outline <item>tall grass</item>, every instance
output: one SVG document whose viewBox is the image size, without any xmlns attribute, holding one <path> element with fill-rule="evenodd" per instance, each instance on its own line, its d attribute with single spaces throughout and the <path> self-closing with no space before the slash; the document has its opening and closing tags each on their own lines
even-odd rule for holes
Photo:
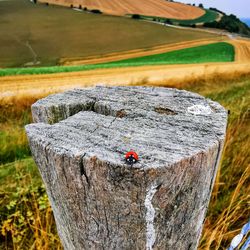
<svg viewBox="0 0 250 250">
<path fill-rule="evenodd" d="M 242 75 L 235 73 L 222 78 L 216 75 L 203 78 L 191 78 L 184 82 L 174 82 L 178 88 L 194 91 L 221 103 L 230 113 L 226 139 L 222 161 L 216 179 L 199 248 L 201 250 L 216 249 L 226 249 L 234 236 L 239 233 L 241 228 L 249 219 L 250 167 L 250 157 L 249 153 L 250 141 L 249 111 L 250 101 L 250 74 Z M 24 153 L 20 158 L 25 158 L 11 163 L 0 165 L 0 206 L 0 225 L 2 229 L 0 233 L 0 249 L 62 249 L 58 238 L 51 209 L 37 169 L 31 157 L 26 158 L 29 153 Z M 21 96 L 7 101 L 1 107 L 0 118 L 2 130 L 12 136 L 13 143 L 4 142 L 7 144 L 5 152 L 15 151 L 14 143 L 24 136 L 22 126 L 31 121 L 29 106 L 39 97 Z M 173 81 L 156 83 L 161 86 L 173 85 Z M 14 152 L 11 157 L 6 157 L 4 162 L 11 161 L 16 158 Z M 143 80 L 139 85 L 148 85 L 147 81 Z M 27 147 L 27 142 L 23 142 L 22 146 Z"/>
<path fill-rule="evenodd" d="M 27 156 L 30 155 L 30 151 L 28 146 L 27 143 L 27 138 L 23 128 L 21 126 L 17 125 L 13 125 L 9 126 L 8 124 L 3 124 L 5 125 L 0 125 L 0 149 L 1 147 L 0 156 L 0 163 L 10 162 Z"/>
<path fill-rule="evenodd" d="M 19 96 L 21 97 L 13 98 L 1 99 L 0 102 L 0 155 L 0 164 L 3 163 L 9 162 L 29 156 L 30 154 L 29 145 L 28 147 L 27 138 L 24 129 L 24 125 L 31 122 L 31 116 L 30 107 L 32 103 L 36 101 L 40 97 L 23 96 Z"/>
<path fill-rule="evenodd" d="M 213 191 L 200 245 L 200 249 L 225 249 L 229 244 L 233 237 L 240 232 L 242 226 L 249 220 L 250 212 L 249 206 L 250 198 L 250 156 L 249 152 L 250 142 L 250 124 L 249 120 L 250 116 L 249 110 L 250 104 L 250 77 L 245 75 L 241 80 L 228 82 L 228 80 L 221 80 L 217 79 L 212 82 L 206 82 L 200 86 L 196 84 L 188 88 L 219 102 L 230 111 L 226 140 L 224 148 L 224 152 L 221 166 L 217 175 Z"/>
<path fill-rule="evenodd" d="M 32 159 L 30 158 L 25 160 L 12 163 L 0 166 L 0 180 L 1 186 L 0 193 L 1 197 L 0 206 L 1 223 L 0 246 L 1 249 L 13 249 L 17 250 L 36 249 L 46 250 L 55 249 L 61 249 L 60 241 L 57 235 L 52 211 L 43 185 L 37 170 Z"/>
</svg>

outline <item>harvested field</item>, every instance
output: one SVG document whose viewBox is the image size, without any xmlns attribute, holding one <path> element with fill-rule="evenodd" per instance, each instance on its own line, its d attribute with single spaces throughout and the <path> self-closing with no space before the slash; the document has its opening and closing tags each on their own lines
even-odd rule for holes
<svg viewBox="0 0 250 250">
<path fill-rule="evenodd" d="M 250 58 L 248 55 L 250 48 L 250 41 L 244 40 L 235 40 L 232 40 L 235 46 L 236 50 L 236 62 L 222 63 L 207 63 L 183 65 L 165 65 L 149 66 L 106 69 L 99 69 L 88 71 L 50 74 L 38 75 L 9 76 L 0 77 L 0 98 L 8 98 L 13 96 L 34 95 L 39 95 L 62 90 L 77 87 L 93 86 L 97 84 L 118 85 L 123 85 L 132 84 L 139 81 L 144 81 L 151 84 L 158 84 L 163 81 L 167 81 L 174 84 L 184 82 L 202 77 L 206 78 L 214 74 L 219 75 L 225 75 L 225 76 L 237 73 L 250 73 Z"/>
<path fill-rule="evenodd" d="M 34 96 L 54 92 L 80 87 L 94 86 L 99 84 L 112 85 L 129 85 L 138 82 L 146 82 L 146 83 L 159 85 L 159 82 L 166 81 L 173 85 L 201 77 L 208 77 L 213 74 L 224 75 L 232 74 L 236 72 L 250 73 L 249 63 L 205 63 L 207 64 L 175 65 L 145 66 L 141 67 L 116 68 L 114 69 L 100 69 L 88 71 L 65 73 L 38 75 L 11 76 L 1 77 L 0 80 L 0 98 L 8 98 L 14 96 L 27 96 L 31 95 Z"/>
<path fill-rule="evenodd" d="M 238 62 L 249 62 L 250 64 L 250 41 L 248 40 L 238 39 L 236 40 L 232 40 L 229 42 L 233 45 L 234 45 L 236 51 L 236 55 L 235 60 Z"/>
<path fill-rule="evenodd" d="M 96 9 L 100 10 L 105 13 L 113 15 L 118 15 L 123 16 L 127 14 L 137 14 L 151 16 L 180 19 L 182 20 L 189 19 L 194 19 L 199 17 L 205 14 L 205 11 L 200 8 L 179 3 L 171 2 L 164 0 L 118 0 L 114 1 L 102 0 L 38 0 L 41 2 L 47 2 L 60 5 L 66 6 L 70 6 L 79 7 L 81 4 L 81 8 Z"/>
<path fill-rule="evenodd" d="M 200 39 L 215 39 L 216 35 L 198 31 L 186 30 L 185 31 L 141 21 L 134 20 L 127 18 L 93 14 L 84 12 L 78 12 L 71 9 L 58 6 L 47 6 L 44 4 L 33 4 L 27 0 L 13 0 L 0 2 L 0 28 L 1 32 L 0 41 L 0 67 L 4 68 L 9 67 L 44 66 L 59 65 L 62 58 L 67 61 L 67 58 L 82 59 L 92 56 L 102 56 L 106 54 L 123 52 L 140 49 L 148 50 L 153 47 L 163 45 L 171 44 Z"/>
</svg>

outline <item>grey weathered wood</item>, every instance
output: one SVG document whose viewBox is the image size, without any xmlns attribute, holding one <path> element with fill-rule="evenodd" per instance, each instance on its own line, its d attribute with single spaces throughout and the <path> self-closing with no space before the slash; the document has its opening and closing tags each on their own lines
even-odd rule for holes
<svg viewBox="0 0 250 250">
<path fill-rule="evenodd" d="M 50 96 L 35 103 L 32 107 L 32 112 L 35 123 L 25 126 L 33 156 L 41 172 L 53 210 L 60 238 L 65 249 L 69 250 L 78 249 L 179 249 L 196 249 L 200 235 L 224 141 L 228 113 L 217 103 L 190 92 L 164 88 L 128 87 L 99 87 L 87 89 L 78 89 Z M 132 148 L 139 154 L 140 161 L 131 167 L 124 162 L 124 154 Z"/>
</svg>

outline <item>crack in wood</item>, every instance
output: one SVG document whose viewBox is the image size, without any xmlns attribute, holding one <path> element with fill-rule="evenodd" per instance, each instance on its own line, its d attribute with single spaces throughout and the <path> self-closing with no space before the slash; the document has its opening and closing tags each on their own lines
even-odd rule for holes
<svg viewBox="0 0 250 250">
<path fill-rule="evenodd" d="M 84 176 L 87 183 L 88 187 L 90 187 L 90 181 L 88 176 L 87 175 L 84 164 L 84 158 L 86 154 L 85 152 L 84 154 L 81 158 L 80 163 L 80 172 L 81 176 Z"/>
<path fill-rule="evenodd" d="M 164 107 L 156 107 L 155 106 L 154 111 L 161 114 L 172 115 L 177 115 L 177 112 L 174 111 L 168 108 Z"/>
</svg>

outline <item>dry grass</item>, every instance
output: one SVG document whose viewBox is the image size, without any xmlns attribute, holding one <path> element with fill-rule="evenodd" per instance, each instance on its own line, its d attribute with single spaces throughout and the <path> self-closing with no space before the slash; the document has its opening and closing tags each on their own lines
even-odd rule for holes
<svg viewBox="0 0 250 250">
<path fill-rule="evenodd" d="M 247 126 L 246 117 L 247 113 L 241 113 L 242 118 L 237 118 L 229 124 L 223 159 L 222 166 L 217 176 L 213 192 L 208 215 L 203 233 L 203 236 L 201 242 L 201 249 L 219 249 L 223 246 L 229 245 L 230 240 L 237 234 L 240 233 L 241 228 L 249 219 L 250 184 L 249 179 L 250 172 L 249 157 L 249 148 L 250 142 L 248 134 L 250 134 L 249 121 Z"/>
<path fill-rule="evenodd" d="M 231 111 L 222 162 L 217 175 L 203 232 L 199 248 L 201 250 L 216 249 L 214 250 L 226 249 L 234 236 L 239 233 L 242 226 L 246 223 L 249 218 L 250 168 L 249 164 L 250 160 L 249 152 L 250 140 L 249 136 L 250 132 L 249 120 L 250 92 L 250 74 L 244 74 L 235 72 L 224 76 L 215 74 L 205 77 L 190 77 L 184 84 L 183 81 L 170 82 L 172 81 L 159 82 L 155 85 L 164 86 L 174 85 L 177 87 L 197 92 L 214 100 L 219 102 L 226 108 Z M 60 249 L 61 245 L 56 234 L 54 221 L 44 188 L 41 185 L 41 180 L 34 164 L 30 158 L 24 160 L 0 166 L 1 201 L 1 206 L 0 210 L 1 218 L 0 224 L 4 225 L 0 236 L 3 240 L 4 244 L 0 246 L 4 249 Z M 2 128 L 7 131 L 11 127 L 16 128 L 13 130 L 19 131 L 16 126 L 22 129 L 24 124 L 30 122 L 30 114 L 29 110 L 30 106 L 39 96 L 34 97 L 28 96 L 18 96 L 20 97 L 5 100 L 5 104 L 1 104 L 0 115 Z M 139 84 L 137 81 L 136 85 L 150 85 L 145 77 Z M 32 222 L 27 219 L 31 212 L 33 217 Z"/>
<path fill-rule="evenodd" d="M 186 74 L 185 79 L 181 78 L 174 77 L 167 80 L 160 80 L 153 83 L 146 78 L 143 78 L 141 81 L 133 82 L 129 85 L 136 85 L 145 86 L 152 85 L 150 86 L 167 87 L 174 88 L 183 89 L 199 93 L 204 96 L 206 96 L 212 93 L 216 93 L 216 91 L 221 91 L 223 87 L 226 89 L 230 86 L 235 82 L 242 83 L 242 79 L 250 79 L 250 69 L 245 70 L 239 71 L 235 70 L 230 72 L 217 72 L 215 71 L 208 74 L 197 75 L 193 74 L 187 75 Z"/>
<path fill-rule="evenodd" d="M 229 246 L 230 242 L 234 236 L 240 232 L 242 226 L 249 220 L 250 212 L 249 208 L 250 202 L 250 156 L 249 152 L 250 140 L 249 105 L 250 107 L 250 74 L 243 75 L 239 73 L 232 73 L 222 79 L 215 75 L 203 80 L 195 79 L 195 81 L 189 81 L 188 85 L 182 85 L 183 88 L 197 92 L 219 102 L 230 111 L 230 114 L 224 151 L 221 166 L 218 172 L 213 191 L 200 245 L 200 249 L 204 250 L 213 249 L 224 249 Z M 233 79 L 240 79 L 238 81 Z"/>
<path fill-rule="evenodd" d="M 250 72 L 234 72 L 221 74 L 215 73 L 199 77 L 192 75 L 186 78 L 185 81 L 174 78 L 167 81 L 160 81 L 155 83 L 154 86 L 176 87 L 182 89 L 193 91 L 219 102 L 230 111 L 226 140 L 224 148 L 224 152 L 213 190 L 203 232 L 199 248 L 201 250 L 215 250 L 226 249 L 229 245 L 233 237 L 239 233 L 243 225 L 249 220 L 250 212 L 249 206 L 250 204 L 250 156 L 249 152 L 250 142 L 250 124 L 249 120 L 250 92 Z M 149 85 L 148 79 L 144 78 L 139 84 L 145 86 Z M 139 85 L 137 82 L 132 85 Z"/>
</svg>

